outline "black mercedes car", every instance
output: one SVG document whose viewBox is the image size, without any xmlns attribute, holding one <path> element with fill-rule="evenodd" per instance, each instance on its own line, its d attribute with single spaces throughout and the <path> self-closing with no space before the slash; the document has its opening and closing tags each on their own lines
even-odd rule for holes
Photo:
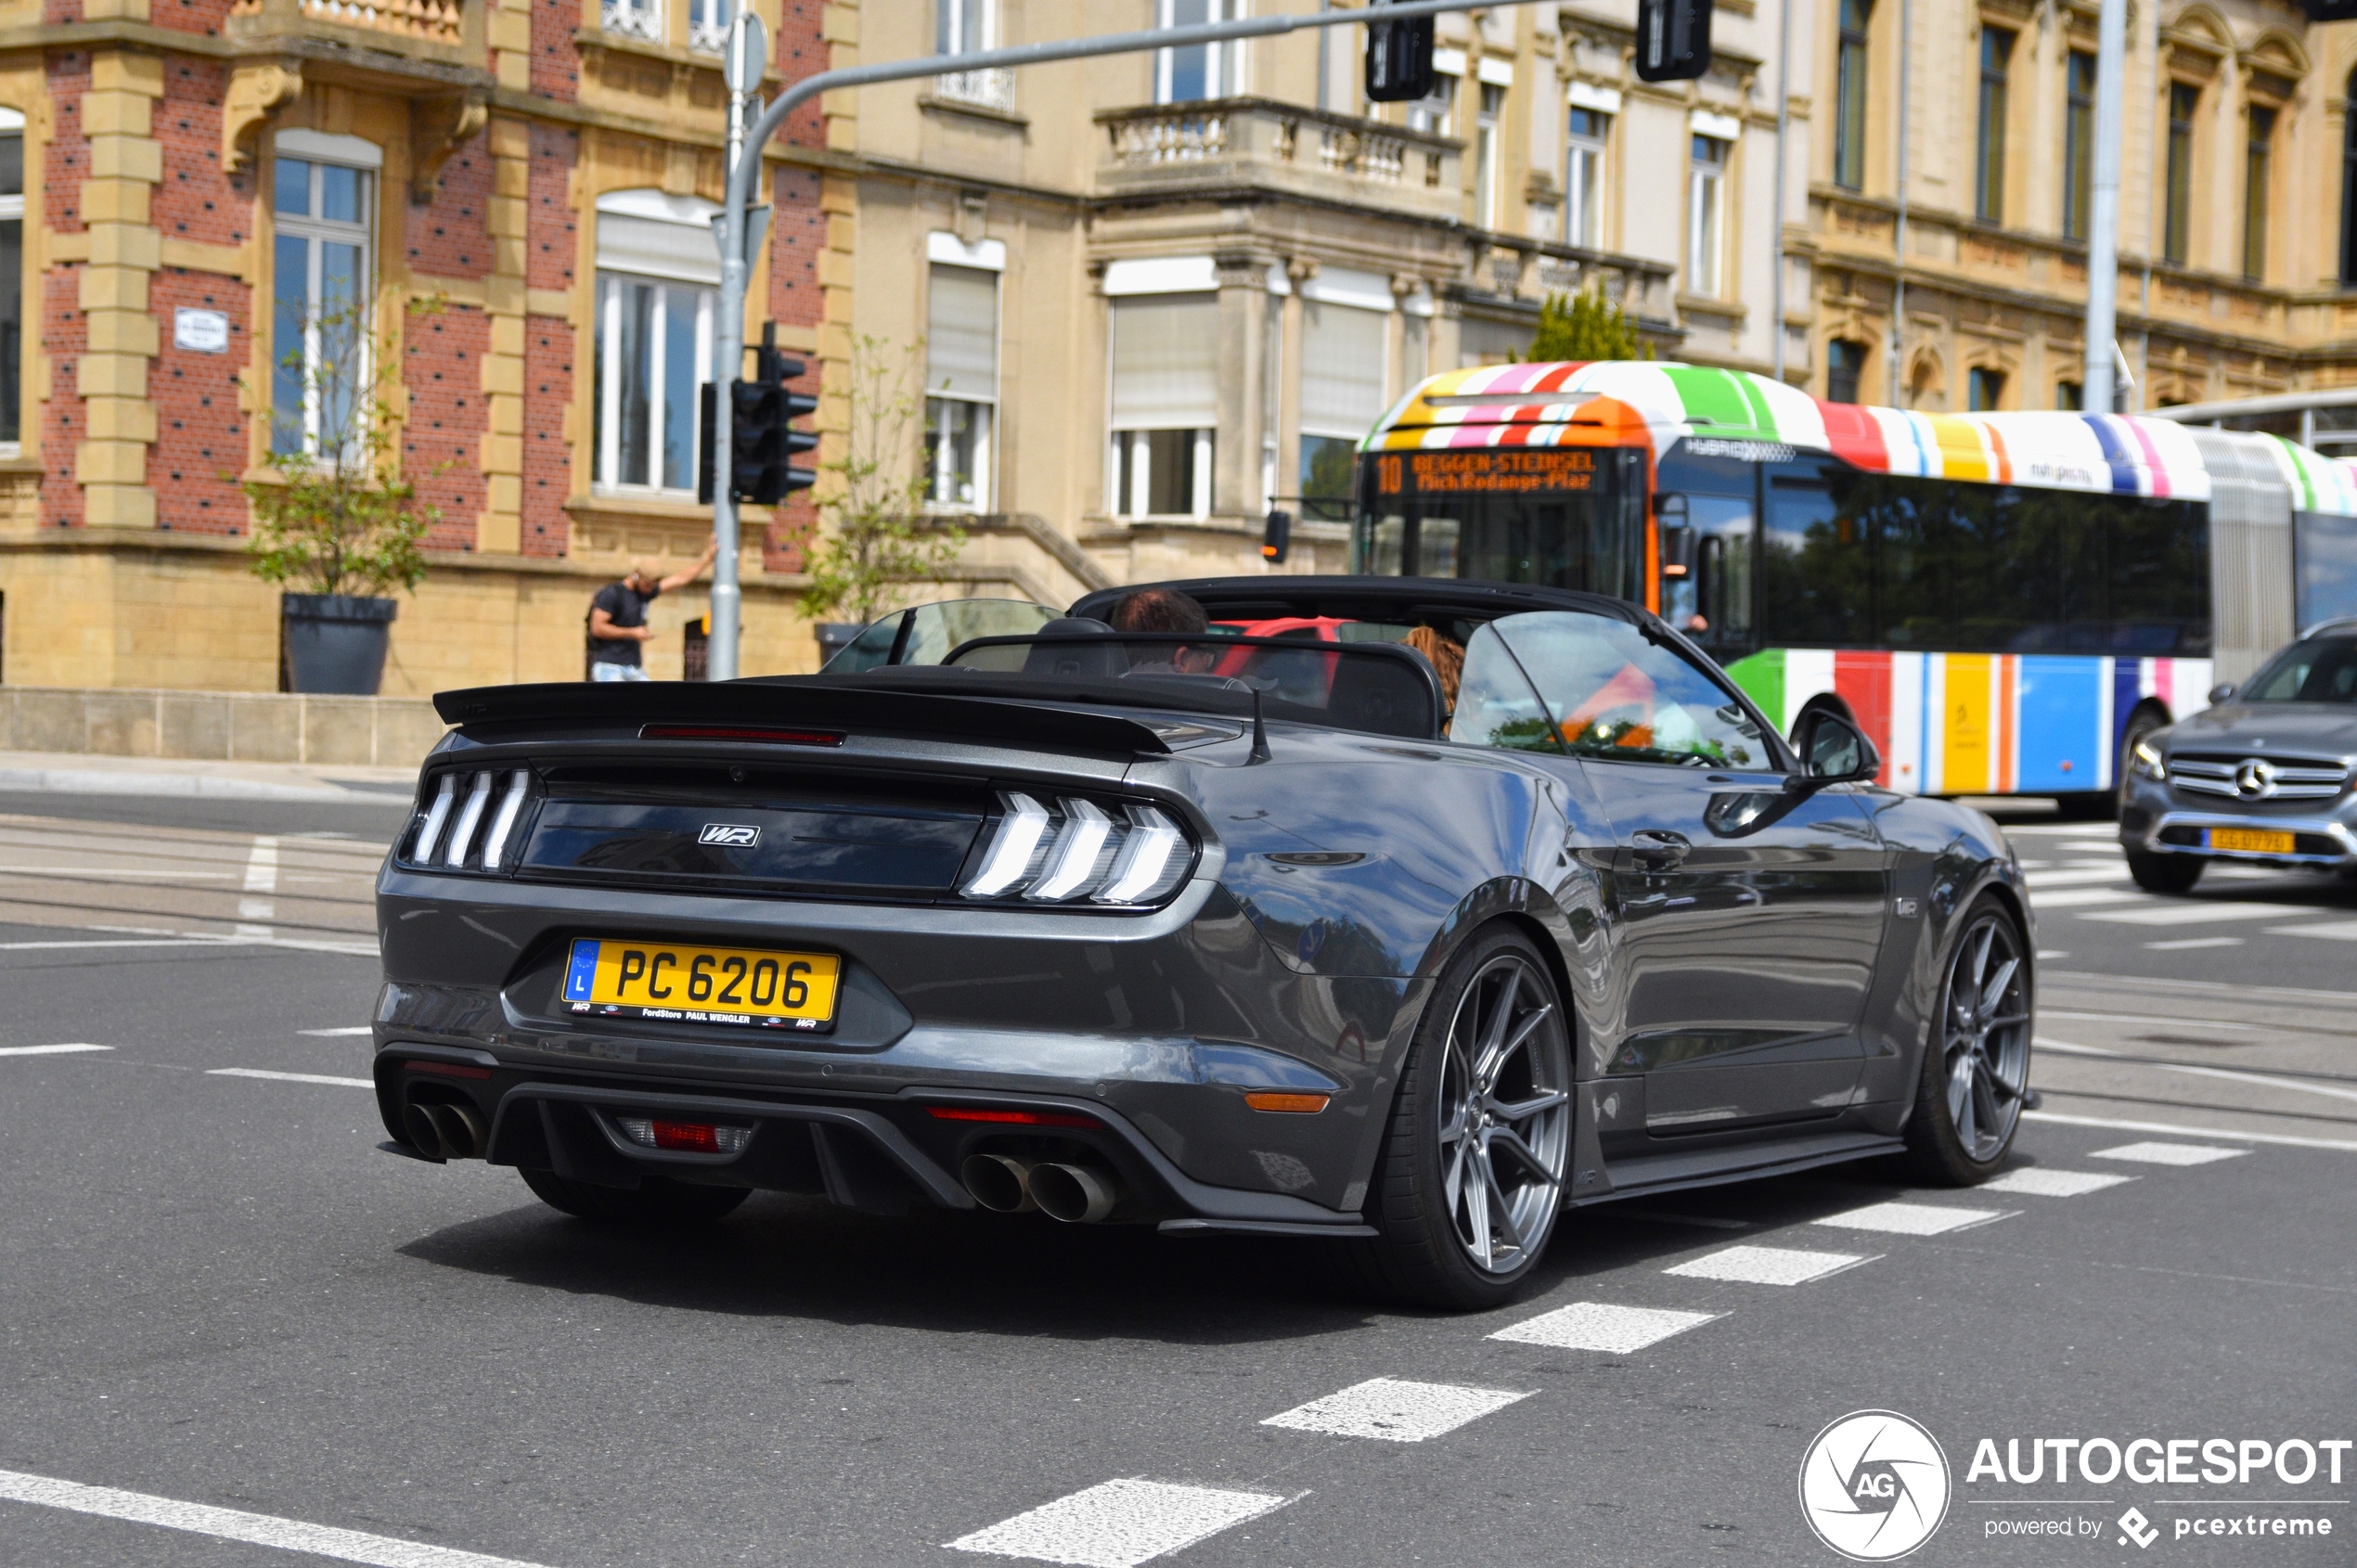
<svg viewBox="0 0 2357 1568">
<path fill-rule="evenodd" d="M 2024 882 L 2001 834 L 1975 810 L 1879 790 L 1873 747 L 1838 715 L 1810 715 L 1788 745 L 1715 665 L 1659 619 L 1615 599 L 1546 589 L 1412 579 L 1264 577 L 1172 584 L 1207 610 L 1207 632 L 1114 633 L 1113 593 L 1053 612 L 965 604 L 895 616 L 825 675 L 702 685 L 528 685 L 441 695 L 449 722 L 379 887 L 385 982 L 375 1019 L 375 1086 L 394 1151 L 512 1165 L 547 1203 L 585 1218 L 666 1223 L 726 1214 L 754 1189 L 817 1194 L 851 1208 L 1031 1211 L 1061 1222 L 1150 1224 L 1173 1236 L 1237 1231 L 1338 1244 L 1373 1283 L 1401 1297 L 1466 1308 L 1502 1301 L 1531 1270 L 1565 1207 L 1895 1154 L 1931 1182 L 1972 1184 L 2004 1162 L 2028 1090 L 2034 949 Z"/>
<path fill-rule="evenodd" d="M 2318 626 L 2278 653 L 2241 686 L 2220 686 L 2209 694 L 2212 706 L 2176 724 L 2137 736 L 2130 746 L 2121 792 L 2120 840 L 2135 882 L 2151 892 L 2185 893 L 2211 863 L 2229 862 L 2357 873 L 2357 619 Z"/>
</svg>

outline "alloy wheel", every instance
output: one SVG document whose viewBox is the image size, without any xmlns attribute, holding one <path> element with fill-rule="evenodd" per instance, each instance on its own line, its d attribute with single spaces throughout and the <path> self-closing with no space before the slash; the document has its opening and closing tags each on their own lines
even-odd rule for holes
<svg viewBox="0 0 2357 1568">
<path fill-rule="evenodd" d="M 2029 1019 L 2022 981 L 2022 957 L 2013 927 L 2002 915 L 1986 910 L 1968 928 L 1952 962 L 1942 1021 L 1942 1059 L 1950 1119 L 1964 1154 L 1977 1164 L 1994 1160 L 2007 1145 L 2017 1123 L 2026 1091 L 2029 1048 Z"/>
<path fill-rule="evenodd" d="M 1462 996 L 1449 1032 L 1436 1108 L 1443 1194 L 1459 1243 L 1472 1265 L 1488 1274 L 1512 1274 L 1541 1251 L 1558 1212 L 1570 1144 L 1569 1055 L 1562 1019 L 1545 979 L 1529 960 L 1511 952 L 1495 958 L 1476 973 Z"/>
</svg>

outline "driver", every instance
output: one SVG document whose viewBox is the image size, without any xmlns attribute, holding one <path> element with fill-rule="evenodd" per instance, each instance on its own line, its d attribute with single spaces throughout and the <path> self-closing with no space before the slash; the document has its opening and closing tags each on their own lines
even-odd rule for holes
<svg viewBox="0 0 2357 1568">
<path fill-rule="evenodd" d="M 1148 588 L 1126 596 L 1114 607 L 1110 623 L 1117 634 L 1196 635 L 1208 631 L 1208 612 L 1190 596 L 1170 589 Z M 1212 649 L 1156 644 L 1132 649 L 1133 662 L 1128 675 L 1208 674 L 1217 661 Z"/>
</svg>

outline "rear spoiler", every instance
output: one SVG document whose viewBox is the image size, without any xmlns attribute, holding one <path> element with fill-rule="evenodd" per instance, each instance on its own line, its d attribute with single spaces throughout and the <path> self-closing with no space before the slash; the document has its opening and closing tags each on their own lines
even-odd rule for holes
<svg viewBox="0 0 2357 1568">
<path fill-rule="evenodd" d="M 687 722 L 808 726 L 859 735 L 897 735 L 1109 754 L 1168 754 L 1165 740 L 1145 723 L 1107 713 L 1006 699 L 893 690 L 852 677 L 812 675 L 715 683 L 553 683 L 475 688 L 435 694 L 434 706 L 444 722 L 460 726 L 558 721 L 615 726 Z"/>
</svg>

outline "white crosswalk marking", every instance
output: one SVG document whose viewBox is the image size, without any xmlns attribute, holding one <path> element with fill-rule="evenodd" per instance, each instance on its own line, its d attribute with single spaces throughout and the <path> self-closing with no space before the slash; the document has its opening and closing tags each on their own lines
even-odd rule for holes
<svg viewBox="0 0 2357 1568">
<path fill-rule="evenodd" d="M 947 1543 L 950 1549 L 1095 1568 L 1133 1568 L 1282 1507 L 1290 1498 L 1270 1494 L 1153 1482 L 1135 1478 L 1104 1482 Z"/>
<path fill-rule="evenodd" d="M 2357 942 L 2357 920 L 2338 920 L 2301 926 L 2268 928 L 2267 934 L 2282 934 Z"/>
<path fill-rule="evenodd" d="M 2044 1167 L 2021 1167 L 2007 1172 L 1979 1188 L 1978 1191 L 2052 1197 L 2067 1197 L 2083 1195 L 2138 1179 L 2132 1176 L 2104 1173 L 2081 1172 Z"/>
<path fill-rule="evenodd" d="M 2246 1155 L 2249 1150 L 2214 1146 L 2149 1141 L 2140 1142 L 2093 1151 L 2093 1157 L 2172 1166 L 2196 1166 Z"/>
<path fill-rule="evenodd" d="M 1488 1339 L 1565 1349 L 1630 1354 L 1714 1319 L 1724 1314 L 1623 1306 L 1581 1301 L 1494 1332 Z"/>
<path fill-rule="evenodd" d="M 1337 1435 L 1419 1443 L 1442 1434 L 1527 1397 L 1531 1394 L 1377 1378 L 1349 1387 L 1263 1420 L 1260 1424 Z"/>
<path fill-rule="evenodd" d="M 1747 1245 L 1739 1245 L 1669 1267 L 1664 1272 L 1677 1276 L 1745 1283 L 1795 1286 L 1821 1279 L 1870 1261 L 1874 1254 L 1854 1254 Z"/>
<path fill-rule="evenodd" d="M 2114 887 L 2082 887 L 2046 892 L 2032 891 L 2031 903 L 2034 909 L 2074 908 L 2106 905 L 2144 902 L 2149 896 L 2132 886 Z"/>
<path fill-rule="evenodd" d="M 248 858 L 243 883 L 243 893 L 238 910 L 240 922 L 268 922 L 276 919 L 276 902 L 270 897 L 277 889 L 279 840 L 273 835 L 254 838 Z M 243 936 L 269 935 L 267 924 L 239 923 L 235 928 L 236 934 Z"/>
<path fill-rule="evenodd" d="M 0 1057 L 19 1057 L 111 1051 L 114 1047 L 109 1046 L 83 1043 L 58 1044 L 0 1047 Z"/>
<path fill-rule="evenodd" d="M 1814 1223 L 1828 1227 L 1915 1236 L 1934 1236 L 1983 1225 L 2010 1216 L 2007 1212 L 1893 1202 L 1877 1203 L 1817 1219 Z"/>
<path fill-rule="evenodd" d="M 238 1068 L 209 1070 L 205 1074 L 341 1086 L 375 1087 L 371 1079 Z"/>
<path fill-rule="evenodd" d="M 2080 917 L 2086 919 L 2146 926 L 2185 925 L 2222 920 L 2281 919 L 2316 912 L 2305 906 L 2265 903 L 2185 903 L 2173 901 L 2152 908 L 2101 912 Z"/>
</svg>

